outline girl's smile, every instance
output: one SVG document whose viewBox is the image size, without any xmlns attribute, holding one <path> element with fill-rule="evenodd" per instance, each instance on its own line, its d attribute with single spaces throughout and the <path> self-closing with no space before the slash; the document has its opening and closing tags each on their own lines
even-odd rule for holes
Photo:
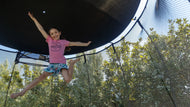
<svg viewBox="0 0 190 107">
<path fill-rule="evenodd" d="M 49 34 L 50 32 L 50 36 L 51 36 L 53 40 L 60 40 L 60 38 L 61 32 L 54 28 L 52 28 L 51 30 L 50 28 Z"/>
</svg>

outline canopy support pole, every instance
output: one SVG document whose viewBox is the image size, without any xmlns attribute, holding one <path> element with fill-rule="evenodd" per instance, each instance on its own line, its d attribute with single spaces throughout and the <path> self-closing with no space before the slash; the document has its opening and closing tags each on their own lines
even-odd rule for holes
<svg viewBox="0 0 190 107">
<path fill-rule="evenodd" d="M 20 57 L 20 52 L 17 52 L 17 54 L 15 58 L 14 63 L 11 74 L 10 79 L 8 84 L 7 93 L 6 91 L 6 96 L 4 104 L 4 107 L 6 107 L 7 100 L 8 94 L 10 87 L 10 83 L 11 85 L 12 78 L 14 74 L 14 70 L 17 63 L 18 64 Z"/>
<path fill-rule="evenodd" d="M 120 59 L 115 48 L 114 44 L 113 43 L 111 44 L 115 54 L 116 54 L 116 57 L 119 63 L 119 65 L 122 71 L 124 79 L 124 82 L 126 80 L 125 77 L 125 73 L 123 69 L 122 65 L 120 61 Z"/>
<path fill-rule="evenodd" d="M 86 64 L 86 56 L 83 52 L 84 60 L 84 64 Z"/>
<path fill-rule="evenodd" d="M 114 53 L 115 54 L 116 54 L 117 61 L 119 62 L 119 65 L 123 75 L 124 88 L 126 88 L 124 91 L 124 99 L 126 99 L 126 93 L 127 86 L 126 82 L 127 84 L 126 79 L 125 75 L 126 77 L 126 75 L 123 68 L 121 63 L 120 58 L 115 48 L 114 43 L 111 43 Z M 124 106 L 127 106 L 128 102 L 124 102 Z M 129 98 L 129 96 L 127 93 L 127 98 Z"/>
<path fill-rule="evenodd" d="M 167 73 L 168 69 L 166 65 L 165 61 L 162 55 L 157 46 L 150 36 L 150 35 L 147 31 L 143 26 L 139 20 L 138 18 L 137 22 L 139 25 L 145 32 L 148 36 L 149 40 L 150 39 L 154 46 L 162 62 L 163 67 L 167 70 L 166 71 Z M 171 95 L 171 94 L 165 83 L 163 79 L 161 77 L 161 82 L 162 82 L 165 88 L 165 89 L 167 92 L 174 106 L 175 107 L 177 107 L 175 102 L 172 96 Z M 158 71 L 158 73 L 159 73 L 159 72 Z"/>
</svg>

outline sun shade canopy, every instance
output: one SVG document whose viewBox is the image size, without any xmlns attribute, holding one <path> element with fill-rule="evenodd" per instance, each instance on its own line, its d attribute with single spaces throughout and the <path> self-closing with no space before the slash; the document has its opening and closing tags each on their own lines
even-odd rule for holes
<svg viewBox="0 0 190 107">
<path fill-rule="evenodd" d="M 20 1 L 14 0 L 2 0 L 0 4 L 0 44 L 8 47 L 16 49 L 20 51 L 24 51 L 41 54 L 49 54 L 48 50 L 48 46 L 43 37 L 27 14 L 29 10 L 37 19 L 47 32 L 50 28 L 55 27 L 60 29 L 64 38 L 68 40 L 73 42 L 78 41 L 84 42 L 93 41 L 88 47 L 71 47 L 71 51 L 64 54 L 73 54 L 83 52 L 88 50 L 93 49 L 108 43 L 119 35 L 127 26 L 130 22 L 132 18 L 133 18 L 141 0 L 18 0 Z"/>
</svg>

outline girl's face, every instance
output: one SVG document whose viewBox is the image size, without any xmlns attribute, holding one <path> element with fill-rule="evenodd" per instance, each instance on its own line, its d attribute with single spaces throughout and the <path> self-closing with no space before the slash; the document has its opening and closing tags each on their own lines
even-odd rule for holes
<svg viewBox="0 0 190 107">
<path fill-rule="evenodd" d="M 49 34 L 50 32 L 50 36 L 51 36 L 53 40 L 59 40 L 60 38 L 61 32 L 54 28 L 52 28 L 51 30 L 50 28 Z"/>
</svg>

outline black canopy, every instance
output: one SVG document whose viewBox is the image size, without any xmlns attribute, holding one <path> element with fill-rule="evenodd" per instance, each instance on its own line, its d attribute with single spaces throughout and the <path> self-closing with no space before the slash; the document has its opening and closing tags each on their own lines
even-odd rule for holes
<svg viewBox="0 0 190 107">
<path fill-rule="evenodd" d="M 13 48 L 18 50 L 42 54 L 48 54 L 48 48 L 47 44 L 44 39 L 41 35 L 32 21 L 27 15 L 28 11 L 32 12 L 33 14 L 38 20 L 47 32 L 51 27 L 56 27 L 60 29 L 63 35 L 67 40 L 72 41 L 78 41 L 85 42 L 92 41 L 91 45 L 87 47 L 71 47 L 71 51 L 65 54 L 71 54 L 83 52 L 92 49 L 96 48 L 105 44 L 109 42 L 118 36 L 126 27 L 129 23 L 133 17 L 139 5 L 140 0 L 2 0 L 0 3 L 0 44 L 8 47 Z"/>
</svg>

